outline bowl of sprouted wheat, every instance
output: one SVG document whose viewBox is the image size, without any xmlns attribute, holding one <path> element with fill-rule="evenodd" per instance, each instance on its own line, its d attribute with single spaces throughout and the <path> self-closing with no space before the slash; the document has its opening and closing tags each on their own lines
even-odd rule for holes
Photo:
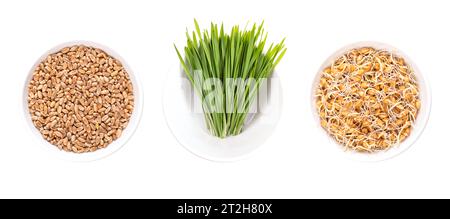
<svg viewBox="0 0 450 219">
<path fill-rule="evenodd" d="M 352 158 L 363 161 L 379 161 L 393 157 L 405 151 L 417 140 L 425 127 L 428 119 L 431 105 L 431 98 L 430 91 L 423 76 L 413 61 L 401 51 L 389 45 L 376 42 L 358 42 L 344 47 L 333 54 L 321 66 L 313 84 L 312 93 L 312 105 L 315 118 L 321 129 L 337 146 L 338 150 L 343 151 Z"/>
</svg>

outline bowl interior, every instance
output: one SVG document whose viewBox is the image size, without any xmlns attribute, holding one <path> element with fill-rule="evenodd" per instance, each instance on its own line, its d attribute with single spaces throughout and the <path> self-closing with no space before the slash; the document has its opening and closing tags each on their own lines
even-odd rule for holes
<svg viewBox="0 0 450 219">
<path fill-rule="evenodd" d="M 116 53 L 107 47 L 90 41 L 73 41 L 71 42 L 63 43 L 45 52 L 36 62 L 32 67 L 25 81 L 23 92 L 23 108 L 26 121 L 31 130 L 37 138 L 39 142 L 38 144 L 47 152 L 64 160 L 73 161 L 81 161 L 81 162 L 97 160 L 108 156 L 120 149 L 131 137 L 138 126 L 142 111 L 143 101 L 143 97 L 142 88 L 134 73 L 124 59 L 122 58 Z M 123 131 L 121 137 L 114 141 L 105 148 L 92 152 L 78 154 L 71 152 L 62 151 L 44 139 L 39 131 L 32 122 L 28 107 L 28 85 L 33 75 L 33 73 L 37 66 L 49 55 L 59 51 L 66 46 L 82 45 L 89 46 L 101 49 L 111 56 L 117 59 L 121 62 L 128 74 L 133 85 L 133 91 L 135 99 L 133 112 L 128 125 Z"/>
<path fill-rule="evenodd" d="M 281 98 L 281 87 L 280 82 L 275 72 L 270 80 L 268 80 L 267 87 L 260 90 L 259 97 L 255 102 L 258 106 L 256 112 L 249 114 L 243 132 L 236 136 L 232 136 L 222 139 L 212 136 L 207 129 L 205 123 L 200 101 L 196 94 L 192 91 L 192 87 L 190 83 L 184 75 L 183 71 L 178 68 L 174 68 L 174 70 L 170 71 L 166 82 L 163 100 L 164 111 L 167 123 L 170 129 L 177 140 L 182 145 L 189 151 L 198 156 L 212 161 L 227 162 L 241 160 L 249 155 L 265 142 L 265 140 L 272 134 L 279 119 L 280 115 L 282 99 Z M 259 98 L 263 99 L 262 103 Z"/>
<path fill-rule="evenodd" d="M 324 134 L 330 139 L 336 147 L 334 148 L 344 153 L 344 155 L 351 159 L 361 161 L 382 161 L 397 156 L 412 146 L 422 133 L 427 123 L 431 106 L 431 94 L 427 83 L 419 69 L 416 65 L 406 54 L 394 47 L 387 44 L 376 42 L 360 42 L 348 45 L 340 49 L 327 58 L 320 68 L 315 77 L 311 93 L 311 103 L 313 115 L 315 118 L 317 127 L 321 129 Z M 319 82 L 322 71 L 327 67 L 332 64 L 333 60 L 344 54 L 348 51 L 355 48 L 359 48 L 362 47 L 372 47 L 376 49 L 389 51 L 399 56 L 404 58 L 407 63 L 411 66 L 417 79 L 420 91 L 420 97 L 422 105 L 418 113 L 417 117 L 410 134 L 400 145 L 393 147 L 385 151 L 380 151 L 368 154 L 349 150 L 345 151 L 342 145 L 335 141 L 320 125 L 320 120 L 315 105 L 315 92 Z"/>
</svg>

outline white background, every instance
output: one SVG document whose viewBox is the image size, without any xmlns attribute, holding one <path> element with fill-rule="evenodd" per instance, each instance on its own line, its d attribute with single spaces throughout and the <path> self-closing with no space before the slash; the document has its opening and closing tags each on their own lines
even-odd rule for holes
<svg viewBox="0 0 450 219">
<path fill-rule="evenodd" d="M 450 17 L 448 1 L 392 1 L 388 0 L 368 1 L 233 1 L 94 1 L 90 0 L 60 1 L 1 1 L 0 6 L 0 98 L 0 197 L 81 198 L 105 198 L 118 197 L 141 198 L 337 198 L 450 197 L 450 148 L 448 132 L 450 37 L 448 24 Z M 283 87 L 284 99 L 282 117 L 276 130 L 260 150 L 248 159 L 233 163 L 215 163 L 196 157 L 179 145 L 166 125 L 161 104 L 164 81 L 169 70 L 178 64 L 173 47 L 174 42 L 182 45 L 186 27 L 193 29 L 193 18 L 197 18 L 204 27 L 212 21 L 228 24 L 265 21 L 270 40 L 275 42 L 286 36 L 288 51 L 277 70 Z M 59 160 L 42 150 L 26 123 L 21 104 L 25 79 L 35 61 L 47 50 L 61 43 L 73 40 L 89 40 L 108 46 L 124 57 L 142 82 L 145 94 L 143 117 L 136 133 L 125 147 L 108 158 L 89 163 L 75 163 Z M 433 104 L 429 124 L 421 137 L 408 151 L 393 159 L 376 163 L 363 163 L 350 160 L 329 148 L 334 147 L 318 128 L 312 116 L 310 100 L 311 83 L 322 62 L 336 50 L 347 44 L 365 40 L 379 41 L 390 44 L 402 50 L 414 60 L 430 83 L 433 96 Z"/>
</svg>

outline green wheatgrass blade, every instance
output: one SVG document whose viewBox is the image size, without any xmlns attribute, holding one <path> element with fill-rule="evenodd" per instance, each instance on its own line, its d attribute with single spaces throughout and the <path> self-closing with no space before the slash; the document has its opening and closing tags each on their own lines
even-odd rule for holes
<svg viewBox="0 0 450 219">
<path fill-rule="evenodd" d="M 184 58 L 175 45 L 176 51 L 184 72 L 201 100 L 206 125 L 211 134 L 220 138 L 240 134 L 243 130 L 245 121 L 249 111 L 256 98 L 261 82 L 269 77 L 286 52 L 283 39 L 279 44 L 272 44 L 265 52 L 265 46 L 268 34 L 264 31 L 263 22 L 259 25 L 254 24 L 249 31 L 245 27 L 242 31 L 238 26 L 233 26 L 229 34 L 225 32 L 223 24 L 219 25 L 211 23 L 210 29 L 202 32 L 196 19 L 194 20 L 195 30 L 190 34 L 186 31 L 187 42 L 184 51 Z"/>
</svg>

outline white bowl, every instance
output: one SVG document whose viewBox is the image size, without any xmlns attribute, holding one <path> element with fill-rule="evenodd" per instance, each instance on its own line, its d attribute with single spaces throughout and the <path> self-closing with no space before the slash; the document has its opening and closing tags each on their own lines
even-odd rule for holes
<svg viewBox="0 0 450 219">
<path fill-rule="evenodd" d="M 272 134 L 280 117 L 282 100 L 281 90 L 281 86 L 275 72 L 269 81 L 266 91 L 263 87 L 259 93 L 263 99 L 267 96 L 268 102 L 259 106 L 261 111 L 249 115 L 246 122 L 242 133 L 236 136 L 232 136 L 221 139 L 210 134 L 206 127 L 201 106 L 196 106 L 191 102 L 200 103 L 197 95 L 192 92 L 192 86 L 185 76 L 183 71 L 178 68 L 174 68 L 169 73 L 165 85 L 163 97 L 163 104 L 166 121 L 172 133 L 181 145 L 182 145 L 189 151 L 198 156 L 211 161 L 226 162 L 236 161 L 246 158 L 260 146 L 264 143 L 267 138 Z"/>
<path fill-rule="evenodd" d="M 358 42 L 346 46 L 333 53 L 321 66 L 314 80 L 312 90 L 311 100 L 313 113 L 316 120 L 317 127 L 321 129 L 324 134 L 333 142 L 335 150 L 338 150 L 347 157 L 354 160 L 371 162 L 380 161 L 392 158 L 400 154 L 405 151 L 413 145 L 422 133 L 427 123 L 431 107 L 431 92 L 427 82 L 414 62 L 404 53 L 394 47 L 387 44 L 376 42 Z M 334 60 L 348 51 L 355 48 L 360 48 L 363 47 L 372 47 L 376 49 L 386 50 L 404 58 L 407 63 L 411 66 L 418 81 L 420 92 L 421 107 L 418 114 L 412 130 L 409 136 L 402 142 L 398 145 L 391 148 L 385 151 L 380 151 L 372 153 L 363 153 L 350 150 L 345 151 L 343 146 L 334 140 L 320 125 L 320 119 L 317 112 L 315 104 L 316 100 L 315 95 L 316 89 L 318 85 L 322 71 L 327 67 L 331 65 Z"/>
<path fill-rule="evenodd" d="M 25 81 L 23 96 L 23 106 L 26 123 L 28 124 L 32 132 L 36 137 L 38 141 L 38 145 L 42 146 L 43 149 L 49 153 L 64 160 L 79 162 L 84 162 L 97 160 L 108 156 L 120 149 L 130 138 L 134 133 L 139 123 L 141 117 L 143 104 L 143 91 L 136 76 L 123 58 L 122 58 L 116 53 L 107 47 L 90 41 L 73 41 L 71 42 L 63 43 L 45 52 L 36 62 L 32 67 Z M 119 60 L 123 65 L 128 74 L 133 85 L 133 91 L 135 99 L 133 112 L 128 125 L 123 131 L 121 137 L 114 141 L 105 148 L 92 152 L 82 153 L 78 154 L 61 150 L 44 139 L 39 131 L 32 122 L 28 107 L 28 85 L 37 66 L 49 55 L 59 51 L 68 46 L 73 46 L 76 45 L 83 45 L 98 48 L 104 51 L 109 55 Z"/>
</svg>

